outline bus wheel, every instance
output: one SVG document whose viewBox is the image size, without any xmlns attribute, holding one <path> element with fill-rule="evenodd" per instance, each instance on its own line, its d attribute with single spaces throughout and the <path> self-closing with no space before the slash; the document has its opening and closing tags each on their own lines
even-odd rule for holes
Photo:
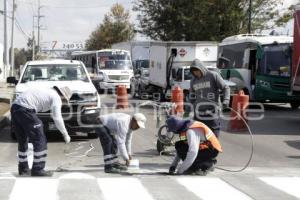
<svg viewBox="0 0 300 200">
<path fill-rule="evenodd" d="M 292 102 L 290 103 L 292 110 L 297 110 L 299 108 L 300 104 L 299 102 Z"/>
</svg>

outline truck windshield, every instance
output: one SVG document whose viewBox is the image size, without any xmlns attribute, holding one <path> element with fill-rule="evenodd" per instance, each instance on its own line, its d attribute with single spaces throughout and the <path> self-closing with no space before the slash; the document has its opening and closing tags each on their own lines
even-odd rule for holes
<svg viewBox="0 0 300 200">
<path fill-rule="evenodd" d="M 60 64 L 54 64 L 48 65 L 45 64 L 41 65 L 28 65 L 25 71 L 21 81 L 24 83 L 30 81 L 44 80 L 49 81 L 78 81 L 78 80 L 87 82 L 89 81 L 86 73 L 81 65 L 74 65 L 66 64 L 68 65 Z"/>
<path fill-rule="evenodd" d="M 184 69 L 184 80 L 191 80 L 192 78 L 193 77 L 191 72 L 189 68 L 188 69 Z"/>
<path fill-rule="evenodd" d="M 259 67 L 258 71 L 260 74 L 278 76 L 290 76 L 291 72 L 291 54 L 292 54 L 291 50 L 290 45 L 286 44 L 282 44 L 280 45 L 276 45 L 264 46 L 262 55 L 263 54 L 262 58 L 259 62 Z"/>
<path fill-rule="evenodd" d="M 99 66 L 100 70 L 104 70 L 102 69 L 109 70 L 131 70 L 132 68 L 132 64 L 129 55 L 125 53 L 121 54 L 115 54 L 109 53 L 111 54 L 107 53 L 106 54 L 98 55 Z"/>
</svg>

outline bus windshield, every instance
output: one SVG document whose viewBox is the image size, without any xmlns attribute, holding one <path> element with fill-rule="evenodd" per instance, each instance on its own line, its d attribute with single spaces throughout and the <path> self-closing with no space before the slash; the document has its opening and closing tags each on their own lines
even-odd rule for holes
<svg viewBox="0 0 300 200">
<path fill-rule="evenodd" d="M 266 75 L 283 76 L 290 76 L 291 72 L 291 54 L 292 56 L 290 45 L 288 44 L 279 44 L 281 45 L 276 45 L 264 46 L 263 49 L 263 56 L 261 60 L 259 61 L 260 65 L 258 70 L 260 74 Z"/>
<path fill-rule="evenodd" d="M 129 54 L 124 53 L 120 54 L 109 52 L 111 53 L 99 54 L 98 57 L 99 65 L 99 69 L 101 70 L 105 69 L 106 70 L 130 70 L 132 69 L 132 65 Z"/>
</svg>

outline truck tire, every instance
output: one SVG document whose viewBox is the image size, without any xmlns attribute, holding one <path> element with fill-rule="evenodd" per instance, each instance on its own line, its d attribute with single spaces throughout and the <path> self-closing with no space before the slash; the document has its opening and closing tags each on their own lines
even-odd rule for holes
<svg viewBox="0 0 300 200">
<path fill-rule="evenodd" d="M 297 110 L 299 108 L 300 104 L 299 102 L 291 102 L 290 105 L 292 109 L 293 110 Z"/>
</svg>

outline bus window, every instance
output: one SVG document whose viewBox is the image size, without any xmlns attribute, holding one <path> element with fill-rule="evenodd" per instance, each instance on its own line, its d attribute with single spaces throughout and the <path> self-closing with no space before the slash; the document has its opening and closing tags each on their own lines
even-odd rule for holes
<svg viewBox="0 0 300 200">
<path fill-rule="evenodd" d="M 243 44 L 235 44 L 237 45 L 224 46 L 220 47 L 221 49 L 222 57 L 223 57 L 229 60 L 228 67 L 229 68 L 242 68 L 243 66 L 243 60 L 245 45 Z"/>
<path fill-rule="evenodd" d="M 284 44 L 280 45 L 275 45 L 265 46 L 264 49 L 264 55 L 260 61 L 259 62 L 259 73 L 264 75 L 281 76 L 290 76 L 291 72 L 291 52 L 288 44 Z"/>
</svg>

